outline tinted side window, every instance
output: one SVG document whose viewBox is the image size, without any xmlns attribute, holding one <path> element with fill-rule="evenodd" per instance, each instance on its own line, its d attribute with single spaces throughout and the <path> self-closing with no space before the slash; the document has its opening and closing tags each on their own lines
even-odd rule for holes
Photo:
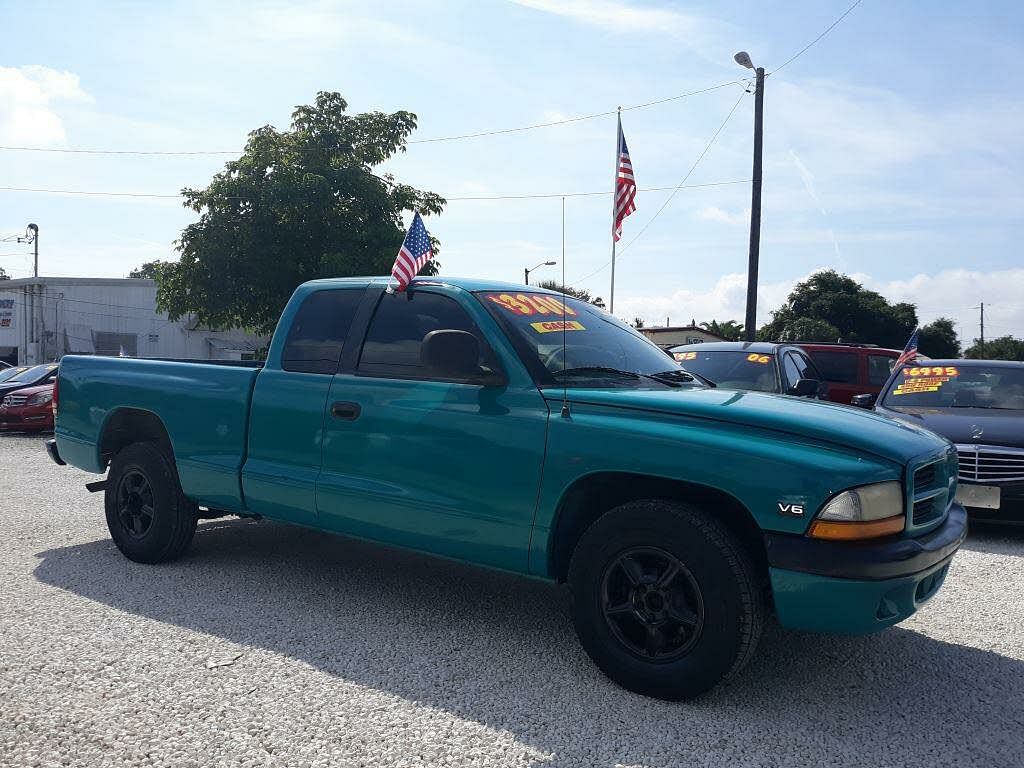
<svg viewBox="0 0 1024 768">
<path fill-rule="evenodd" d="M 890 374 L 896 358 L 890 356 L 868 355 L 868 379 L 870 384 L 877 386 L 883 385 L 887 380 Z"/>
<path fill-rule="evenodd" d="M 482 334 L 467 313 L 456 301 L 442 295 L 415 290 L 411 295 L 404 293 L 383 295 L 368 329 L 357 370 L 361 373 L 371 375 L 418 378 L 428 376 L 420 357 L 422 341 L 429 332 L 442 329 L 467 331 L 477 336 L 481 347 L 481 364 L 494 367 L 490 361 L 492 356 Z"/>
<path fill-rule="evenodd" d="M 289 371 L 328 374 L 336 374 L 342 349 L 357 307 L 364 294 L 362 289 L 320 290 L 307 297 L 294 317 L 282 355 L 282 369 Z"/>
<path fill-rule="evenodd" d="M 800 371 L 796 360 L 796 356 L 791 353 L 785 355 L 784 360 L 784 366 L 785 374 L 789 387 L 793 387 L 801 377 Z"/>
<path fill-rule="evenodd" d="M 856 384 L 858 379 L 858 355 L 854 352 L 844 352 L 818 351 L 810 353 L 812 359 L 826 381 L 839 383 Z"/>
</svg>

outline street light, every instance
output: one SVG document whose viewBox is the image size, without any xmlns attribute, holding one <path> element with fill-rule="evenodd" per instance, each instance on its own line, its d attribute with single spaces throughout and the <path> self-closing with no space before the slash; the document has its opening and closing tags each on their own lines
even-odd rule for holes
<svg viewBox="0 0 1024 768">
<path fill-rule="evenodd" d="M 524 283 L 529 286 L 529 274 L 543 266 L 551 266 L 556 265 L 557 261 L 551 260 L 538 264 L 532 268 L 524 268 Z"/>
<path fill-rule="evenodd" d="M 734 60 L 741 66 L 755 71 L 755 95 L 754 146 L 752 180 L 752 197 L 748 265 L 747 295 L 745 325 L 745 336 L 747 341 L 754 341 L 756 332 L 756 316 L 761 209 L 763 125 L 763 94 L 765 73 L 762 67 L 755 67 L 749 54 L 745 50 L 734 54 Z"/>
</svg>

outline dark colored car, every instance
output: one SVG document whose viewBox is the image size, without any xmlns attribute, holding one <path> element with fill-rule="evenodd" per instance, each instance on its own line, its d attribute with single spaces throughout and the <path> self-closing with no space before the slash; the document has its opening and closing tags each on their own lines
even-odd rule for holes
<svg viewBox="0 0 1024 768">
<path fill-rule="evenodd" d="M 51 383 L 56 379 L 58 368 L 58 363 L 48 363 L 24 369 L 19 373 L 6 380 L 0 382 L 0 401 L 6 395 L 21 389 Z"/>
<path fill-rule="evenodd" d="M 849 404 L 854 396 L 868 393 L 877 394 L 888 379 L 900 351 L 868 345 L 859 345 L 797 342 L 798 346 L 807 352 L 828 384 L 829 400 L 840 403 Z"/>
<path fill-rule="evenodd" d="M 51 382 L 43 385 L 25 388 L 5 395 L 0 399 L 0 431 L 37 431 L 52 430 L 54 425 L 54 416 L 52 407 L 54 384 Z"/>
<path fill-rule="evenodd" d="M 854 398 L 854 403 L 907 423 L 923 426 L 956 444 L 959 459 L 959 487 L 957 498 L 976 519 L 1024 523 L 1024 362 L 965 360 L 930 360 L 903 366 L 880 396 L 864 395 Z"/>
<path fill-rule="evenodd" d="M 671 350 L 672 357 L 686 370 L 710 381 L 721 388 L 775 393 L 828 400 L 828 385 L 809 356 L 799 347 L 786 344 L 763 342 L 710 342 L 697 344 L 675 346 Z"/>
</svg>

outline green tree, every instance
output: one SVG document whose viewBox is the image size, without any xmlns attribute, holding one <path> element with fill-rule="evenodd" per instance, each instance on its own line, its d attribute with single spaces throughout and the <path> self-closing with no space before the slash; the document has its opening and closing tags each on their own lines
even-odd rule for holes
<svg viewBox="0 0 1024 768">
<path fill-rule="evenodd" d="M 826 270 L 815 274 L 795 286 L 784 305 L 774 312 L 772 321 L 758 331 L 758 337 L 765 340 L 794 341 L 798 340 L 835 341 L 840 339 L 850 342 L 872 343 L 887 347 L 902 348 L 917 325 L 916 308 L 910 303 L 890 303 L 878 293 L 866 289 L 854 280 L 833 270 Z M 814 334 L 816 338 L 806 338 L 808 333 Z"/>
<path fill-rule="evenodd" d="M 965 357 L 975 359 L 990 359 L 1024 361 L 1024 340 L 1015 338 L 1011 334 L 988 340 L 982 346 L 977 338 L 974 344 L 965 351 Z"/>
<path fill-rule="evenodd" d="M 1 266 L 0 268 L 0 281 L 4 280 L 8 280 L 12 279 L 10 277 Z"/>
<path fill-rule="evenodd" d="M 563 285 L 554 280 L 545 280 L 538 283 L 538 287 L 548 290 L 556 291 L 580 300 L 600 307 L 604 307 L 604 303 L 601 297 L 592 297 L 588 290 L 583 289 L 579 289 L 569 286 Z"/>
<path fill-rule="evenodd" d="M 633 327 L 638 330 L 644 328 L 644 323 L 643 319 L 638 316 L 634 318 Z"/>
<path fill-rule="evenodd" d="M 173 262 L 157 261 L 147 262 L 129 272 L 128 278 L 139 279 L 152 279 L 159 280 L 160 274 L 162 269 L 169 265 L 173 266 Z"/>
<path fill-rule="evenodd" d="M 701 322 L 699 326 L 707 331 L 728 341 L 738 341 L 743 340 L 744 332 L 744 325 L 736 321 L 732 320 L 725 321 L 721 323 L 714 319 L 709 322 Z"/>
<path fill-rule="evenodd" d="M 948 318 L 939 318 L 934 321 L 922 327 L 920 331 L 918 348 L 920 353 L 929 357 L 939 359 L 960 357 L 961 351 L 961 346 L 955 330 L 954 321 Z"/>
<path fill-rule="evenodd" d="M 226 164 L 205 189 L 184 189 L 185 205 L 200 215 L 198 221 L 185 227 L 176 245 L 181 259 L 158 268 L 158 306 L 174 320 L 191 311 L 200 323 L 212 327 L 243 327 L 266 333 L 271 331 L 294 287 L 307 280 L 326 277 L 388 274 L 404 237 L 403 212 L 440 213 L 445 203 L 439 195 L 396 182 L 391 175 L 376 176 L 371 170 L 402 150 L 418 119 L 412 112 L 346 114 L 347 103 L 339 93 L 319 92 L 313 105 L 298 106 L 293 112 L 290 130 L 280 131 L 269 125 L 250 132 L 242 157 Z M 437 263 L 430 263 L 423 274 L 436 274 Z"/>
</svg>

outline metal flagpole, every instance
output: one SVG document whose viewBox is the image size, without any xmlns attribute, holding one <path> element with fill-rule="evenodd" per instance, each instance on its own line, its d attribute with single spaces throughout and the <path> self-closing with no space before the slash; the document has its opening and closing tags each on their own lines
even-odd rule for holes
<svg viewBox="0 0 1024 768">
<path fill-rule="evenodd" d="M 617 182 L 620 158 L 620 151 L 622 131 L 621 124 L 621 105 L 617 112 L 617 125 L 613 174 L 612 215 L 612 225 L 611 232 L 612 236 L 611 259 L 611 279 L 609 305 L 609 313 L 614 314 L 615 274 L 616 248 L 615 229 L 615 216 L 617 204 Z"/>
</svg>

